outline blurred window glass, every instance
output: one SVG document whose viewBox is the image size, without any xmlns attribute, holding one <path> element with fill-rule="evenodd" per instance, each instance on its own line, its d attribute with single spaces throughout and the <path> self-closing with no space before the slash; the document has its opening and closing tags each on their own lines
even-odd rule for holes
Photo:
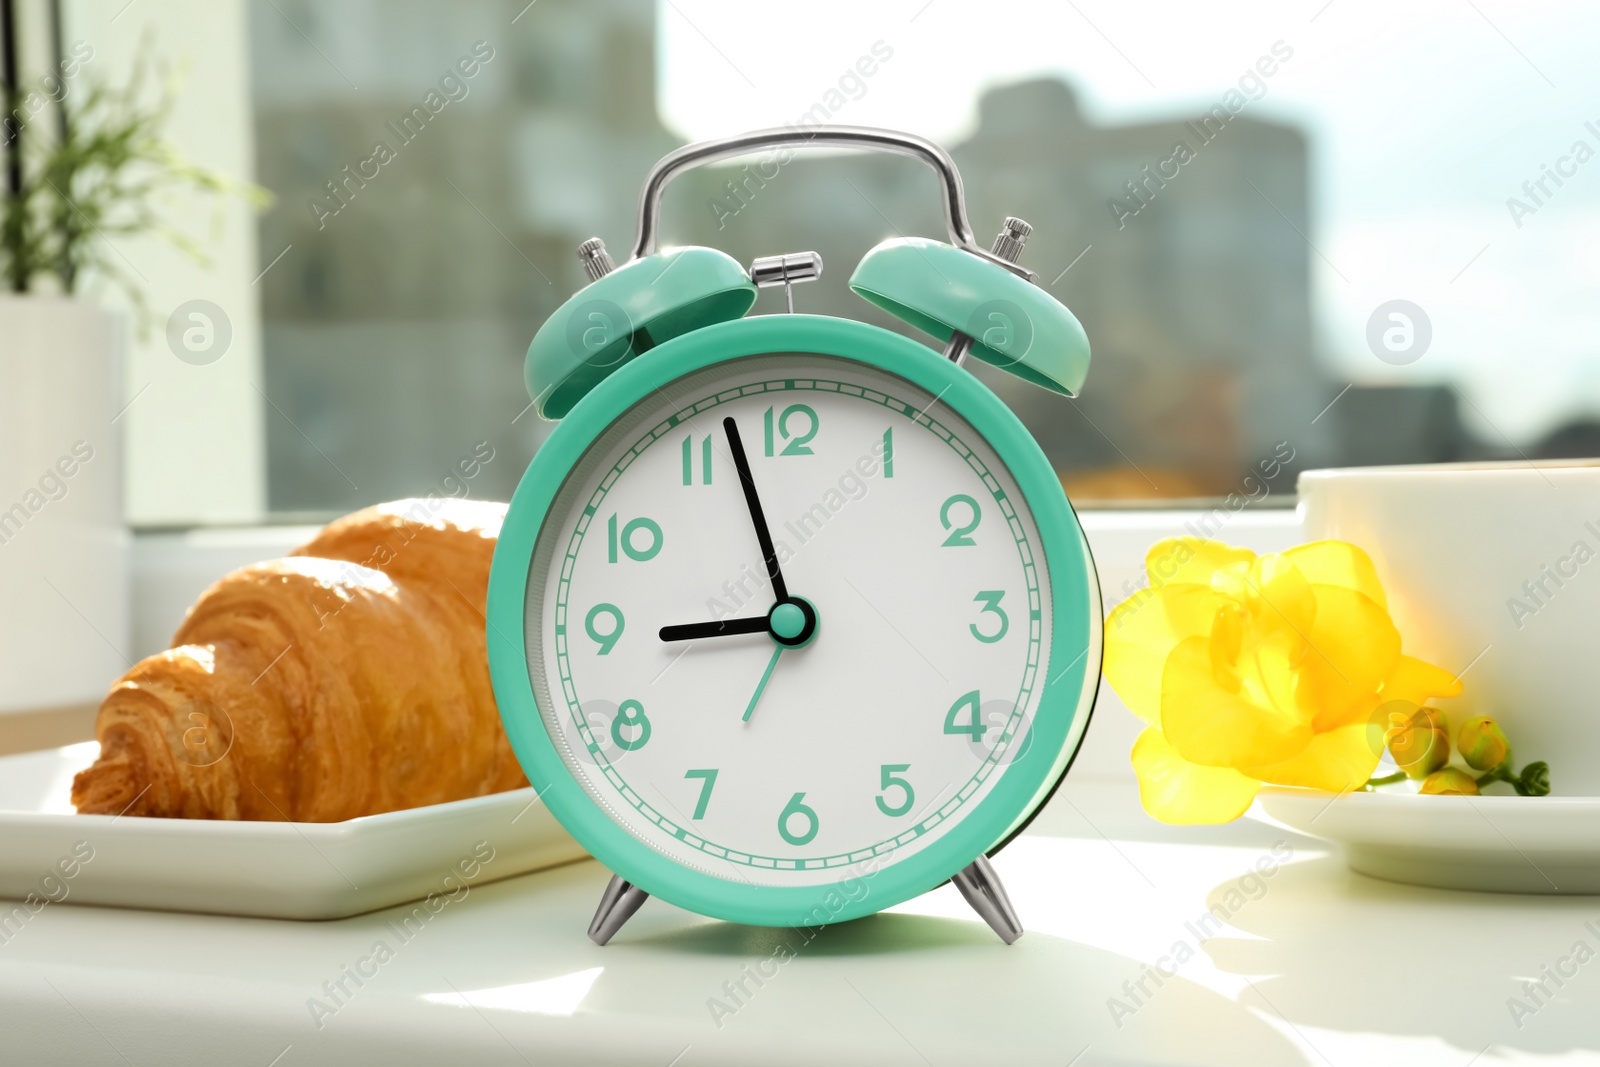
<svg viewBox="0 0 1600 1067">
<path fill-rule="evenodd" d="M 1067 401 L 980 366 L 976 370 L 1028 423 L 1076 504 L 1113 506 L 1201 498 L 1289 503 L 1296 471 L 1317 466 L 1588 455 L 1600 453 L 1600 360 L 1592 353 L 1600 291 L 1600 111 L 1585 112 L 1600 75 L 1588 54 L 1600 17 L 1578 4 L 1245 3 L 1228 5 L 1023 2 L 766 5 L 720 0 L 465 0 L 453 3 L 250 0 L 250 54 L 258 179 L 279 201 L 259 222 L 262 264 L 291 249 L 262 281 L 269 510 L 317 516 L 426 491 L 506 499 L 549 426 L 526 409 L 521 357 L 537 326 L 585 281 L 573 248 L 599 234 L 619 258 L 632 243 L 638 185 L 652 162 L 681 143 L 758 126 L 828 122 L 905 128 L 940 139 L 958 159 L 981 240 L 1010 213 L 1034 225 L 1025 260 L 1086 325 L 1095 359 L 1082 399 Z M 740 259 L 815 248 L 828 264 L 824 280 L 796 292 L 797 309 L 907 329 L 849 293 L 843 282 L 866 249 L 895 234 L 942 236 L 933 181 L 915 162 L 851 154 L 802 153 L 770 177 L 737 163 L 690 174 L 666 198 L 667 242 L 716 245 Z M 779 311 L 783 294 L 767 292 L 755 311 Z"/>
</svg>

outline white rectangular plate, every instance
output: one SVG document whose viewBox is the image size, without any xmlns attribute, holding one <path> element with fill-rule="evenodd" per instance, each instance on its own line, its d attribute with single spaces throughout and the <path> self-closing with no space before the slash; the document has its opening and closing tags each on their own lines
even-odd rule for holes
<svg viewBox="0 0 1600 1067">
<path fill-rule="evenodd" d="M 173 819 L 75 814 L 69 800 L 72 776 L 95 759 L 99 744 L 89 742 L 52 750 L 0 758 L 0 897 L 15 901 L 50 901 L 292 919 L 340 918 L 438 894 L 459 896 L 461 888 L 573 861 L 586 855 L 529 789 L 324 824 Z M 27 919 L 30 905 L 0 905 L 0 936 Z"/>
</svg>

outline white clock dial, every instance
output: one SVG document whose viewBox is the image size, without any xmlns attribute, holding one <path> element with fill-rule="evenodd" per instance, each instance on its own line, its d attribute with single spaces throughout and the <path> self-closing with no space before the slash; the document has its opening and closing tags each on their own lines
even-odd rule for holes
<svg viewBox="0 0 1600 1067">
<path fill-rule="evenodd" d="M 1052 602 L 1039 534 L 1015 482 L 986 441 L 937 397 L 899 377 L 849 359 L 783 353 L 727 361 L 679 380 L 633 408 L 597 439 L 567 478 L 538 537 L 526 602 L 527 657 L 543 724 L 572 775 L 611 818 L 634 837 L 679 864 L 748 884 L 803 886 L 836 882 L 852 863 L 898 863 L 940 839 L 981 801 L 1026 752 L 1051 650 Z M 735 423 L 789 594 L 815 606 L 816 632 L 804 647 L 785 648 L 766 632 L 663 641 L 662 627 L 766 616 L 776 600 L 723 422 Z"/>
</svg>

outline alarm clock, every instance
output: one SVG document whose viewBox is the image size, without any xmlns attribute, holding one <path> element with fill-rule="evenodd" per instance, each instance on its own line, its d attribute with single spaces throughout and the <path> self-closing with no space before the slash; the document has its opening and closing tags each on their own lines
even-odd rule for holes
<svg viewBox="0 0 1600 1067">
<path fill-rule="evenodd" d="M 1102 614 L 1092 555 L 1057 475 L 1020 420 L 963 365 L 976 358 L 1059 394 L 1076 396 L 1088 371 L 1089 345 L 1080 323 L 1017 262 L 1031 228 L 1011 218 L 989 250 L 975 244 L 955 163 L 937 144 L 905 133 L 837 126 L 763 131 L 681 148 L 659 161 L 643 185 L 636 247 L 620 267 L 596 238 L 578 248 L 590 281 L 539 329 L 526 354 L 525 381 L 539 416 L 560 422 L 537 452 L 510 504 L 494 556 L 486 618 L 492 681 L 506 731 L 536 793 L 570 834 L 613 873 L 588 934 L 604 945 L 651 895 L 719 920 L 774 926 L 822 926 L 872 914 L 951 881 L 1008 945 L 1023 929 L 988 859 L 1021 830 L 1063 779 L 1091 716 L 1101 666 Z M 938 174 L 949 242 L 898 236 L 871 249 L 848 280 L 852 291 L 943 343 L 944 352 L 862 321 L 794 313 L 794 286 L 822 275 L 814 252 L 759 258 L 749 269 L 711 247 L 657 248 L 662 190 L 683 170 L 732 155 L 814 146 L 877 150 L 916 157 Z M 782 285 L 789 312 L 748 316 L 760 287 Z"/>
</svg>

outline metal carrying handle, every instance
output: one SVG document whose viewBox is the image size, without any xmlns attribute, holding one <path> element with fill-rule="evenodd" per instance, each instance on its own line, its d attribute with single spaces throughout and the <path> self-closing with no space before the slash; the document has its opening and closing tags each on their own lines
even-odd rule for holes
<svg viewBox="0 0 1600 1067">
<path fill-rule="evenodd" d="M 952 158 L 940 145 L 916 135 L 868 127 L 822 125 L 806 129 L 772 128 L 684 146 L 662 158 L 649 172 L 641 193 L 637 239 L 630 258 L 639 259 L 656 252 L 661 200 L 667 184 L 683 172 L 705 164 L 771 147 L 786 146 L 824 147 L 862 149 L 912 157 L 926 163 L 938 175 L 948 234 L 952 245 L 1028 279 L 1033 273 L 977 245 L 968 217 L 961 178 Z"/>
</svg>

